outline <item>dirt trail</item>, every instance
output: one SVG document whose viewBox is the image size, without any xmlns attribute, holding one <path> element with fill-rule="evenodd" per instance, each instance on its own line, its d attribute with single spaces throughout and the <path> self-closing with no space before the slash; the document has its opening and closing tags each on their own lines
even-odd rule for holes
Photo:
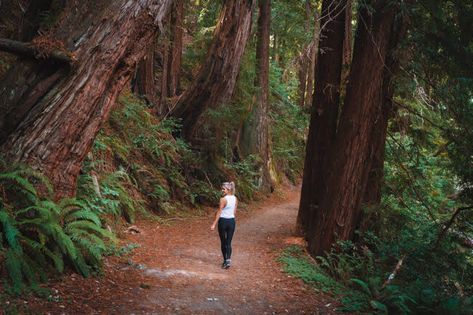
<svg viewBox="0 0 473 315">
<path fill-rule="evenodd" d="M 329 297 L 317 292 L 281 271 L 281 267 L 276 258 L 284 247 L 299 240 L 292 235 L 297 212 L 299 193 L 293 190 L 283 198 L 274 196 L 250 211 L 241 209 L 237 215 L 237 226 L 233 241 L 232 267 L 227 270 L 221 269 L 221 257 L 218 233 L 210 230 L 211 216 L 183 220 L 169 226 L 143 221 L 137 223 L 142 233 L 127 236 L 127 241 L 140 245 L 127 264 L 119 259 L 108 261 L 105 267 L 105 276 L 98 280 L 75 277 L 66 279 L 53 285 L 63 297 L 60 302 L 37 305 L 37 309 L 42 312 L 48 310 L 53 314 L 57 313 L 74 314 L 79 311 L 84 314 L 92 313 L 109 314 L 327 314 L 334 313 L 333 300 Z M 78 289 L 78 285 L 82 289 L 75 295 L 69 295 L 71 290 Z"/>
</svg>

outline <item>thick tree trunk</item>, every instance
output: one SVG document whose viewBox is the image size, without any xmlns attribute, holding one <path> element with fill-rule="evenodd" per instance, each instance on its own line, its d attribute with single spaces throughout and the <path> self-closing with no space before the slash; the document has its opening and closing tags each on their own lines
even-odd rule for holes
<svg viewBox="0 0 473 315">
<path fill-rule="evenodd" d="M 157 111 L 160 115 L 164 115 L 167 112 L 166 107 L 166 103 L 168 95 L 169 74 L 168 70 L 169 58 L 169 39 L 165 38 L 162 44 L 162 55 L 161 53 L 162 61 L 162 70 L 160 94 L 159 103 L 157 106 Z"/>
<path fill-rule="evenodd" d="M 344 36 L 345 11 L 339 9 L 345 5 L 345 0 L 336 1 L 326 0 L 322 3 L 322 14 L 321 25 L 326 25 L 321 31 L 315 81 L 316 83 L 308 138 L 306 146 L 306 150 L 300 206 L 297 220 L 299 229 L 306 234 L 311 228 L 316 217 L 320 201 L 320 195 L 321 187 L 325 185 L 324 165 L 328 151 L 334 140 L 336 128 L 339 104 L 341 70 L 342 66 L 342 51 Z M 339 8 L 336 15 L 333 8 Z"/>
<path fill-rule="evenodd" d="M 184 138 L 191 140 L 194 134 L 197 123 L 203 112 L 208 108 L 214 108 L 218 105 L 229 101 L 233 93 L 240 66 L 241 59 L 251 30 L 252 12 L 254 4 L 254 0 L 227 0 L 225 3 L 216 27 L 213 40 L 205 61 L 192 85 L 186 90 L 176 105 L 172 115 L 183 120 L 183 134 Z"/>
<path fill-rule="evenodd" d="M 363 198 L 363 203 L 365 206 L 372 207 L 380 204 L 381 200 L 381 192 L 384 175 L 385 147 L 388 124 L 389 120 L 395 115 L 396 108 L 393 106 L 394 86 L 393 81 L 395 76 L 399 72 L 401 60 L 396 52 L 396 50 L 400 42 L 404 37 L 407 31 L 408 23 L 407 17 L 404 16 L 396 21 L 391 35 L 384 69 L 381 104 L 381 112 L 374 125 L 371 143 L 373 147 L 373 159 L 371 168 L 368 174 L 368 180 Z M 359 217 L 356 224 L 362 230 L 367 226 L 368 222 L 362 222 L 361 217 Z"/>
<path fill-rule="evenodd" d="M 257 88 L 257 98 L 255 103 L 243 128 L 240 147 L 243 154 L 246 155 L 253 154 L 259 156 L 261 160 L 260 176 L 261 190 L 267 193 L 272 191 L 274 185 L 270 170 L 272 162 L 271 153 L 269 127 L 269 46 L 270 34 L 271 12 L 271 0 L 258 0 L 259 11 L 256 54 L 256 76 L 255 85 Z"/>
<path fill-rule="evenodd" d="M 77 64 L 67 75 L 59 76 L 43 95 L 35 101 L 32 108 L 13 133 L 10 134 L 1 148 L 9 160 L 27 163 L 33 167 L 42 171 L 51 179 L 56 191 L 57 197 L 70 196 L 75 193 L 76 181 L 83 160 L 90 148 L 97 133 L 115 101 L 118 94 L 129 79 L 134 68 L 156 36 L 158 29 L 171 4 L 171 0 L 143 0 L 137 1 L 123 0 L 121 1 L 85 1 L 80 3 L 70 2 L 65 10 L 65 24 L 57 26 L 51 34 L 57 40 L 63 40 L 69 50 L 72 50 L 77 60 Z M 45 81 L 40 81 L 20 93 L 27 98 Z M 10 107 L 15 107 L 18 103 L 13 103 Z M 18 96 L 15 101 L 22 100 Z M 44 80 L 50 80 L 50 75 Z"/>
<path fill-rule="evenodd" d="M 299 93 L 299 98 L 298 102 L 300 107 L 304 107 L 306 103 L 305 102 L 306 99 L 305 94 L 306 96 L 307 79 L 308 67 L 307 63 L 306 50 L 308 49 L 303 49 L 298 59 L 298 68 L 299 89 L 298 87 Z"/>
<path fill-rule="evenodd" d="M 351 239 L 358 220 L 360 216 L 361 205 L 373 159 L 374 148 L 371 142 L 376 120 L 381 114 L 382 95 L 385 65 L 387 53 L 395 19 L 396 8 L 387 4 L 383 1 L 372 1 L 373 12 L 368 12 L 368 8 L 362 8 L 359 19 L 359 25 L 345 102 L 338 129 L 336 140 L 330 153 L 328 167 L 329 172 L 324 187 L 317 221 L 309 236 L 309 250 L 312 255 L 323 255 L 338 240 L 344 240 Z"/>
<path fill-rule="evenodd" d="M 171 25 L 170 38 L 170 52 L 168 64 L 168 96 L 173 97 L 179 94 L 180 84 L 180 77 L 183 42 L 184 3 L 184 0 L 174 0 L 174 2 L 171 14 L 171 20 L 170 27 Z"/>
<path fill-rule="evenodd" d="M 155 47 L 154 43 L 150 45 L 144 57 L 138 64 L 136 71 L 135 76 L 132 82 L 132 91 L 137 95 L 145 99 L 148 103 L 153 104 L 157 104 L 156 95 L 156 86 L 154 78 L 154 67 L 155 51 Z"/>
</svg>

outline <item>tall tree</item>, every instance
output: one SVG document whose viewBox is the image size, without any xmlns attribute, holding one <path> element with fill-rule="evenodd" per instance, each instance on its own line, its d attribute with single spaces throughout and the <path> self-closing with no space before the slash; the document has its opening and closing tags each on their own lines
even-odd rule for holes
<svg viewBox="0 0 473 315">
<path fill-rule="evenodd" d="M 311 120 L 306 149 L 301 197 L 297 221 L 299 229 L 306 233 L 310 230 L 320 203 L 322 187 L 324 183 L 325 174 L 324 172 L 328 151 L 334 140 L 336 130 L 340 93 L 340 84 L 342 64 L 342 57 L 344 36 L 345 10 L 346 1 L 342 0 L 338 1 L 326 0 L 322 2 L 321 22 L 322 27 L 321 31 L 315 81 L 316 85 L 311 114 Z"/>
<path fill-rule="evenodd" d="M 254 0 L 229 0 L 225 2 L 216 27 L 213 40 L 206 58 L 196 78 L 192 84 L 183 94 L 173 110 L 172 115 L 183 120 L 183 136 L 187 139 L 191 140 L 194 135 L 197 123 L 203 112 L 208 108 L 214 108 L 218 105 L 229 101 L 234 91 L 236 81 L 240 66 L 240 64 L 251 29 Z"/>
<path fill-rule="evenodd" d="M 362 199 L 367 185 L 369 172 L 372 166 L 374 153 L 373 134 L 376 123 L 381 114 L 385 68 L 389 49 L 393 49 L 389 45 L 396 23 L 396 13 L 398 9 L 392 2 L 381 0 L 369 2 L 370 8 L 366 6 L 361 8 L 352 64 L 349 77 L 345 101 L 339 124 L 335 141 L 329 155 L 329 162 L 326 166 L 329 171 L 326 178 L 318 215 L 314 226 L 309 235 L 309 250 L 314 255 L 321 255 L 328 251 L 337 240 L 346 240 L 351 238 L 360 217 Z"/>
<path fill-rule="evenodd" d="M 273 182 L 270 171 L 272 166 L 269 127 L 269 48 L 270 34 L 271 12 L 271 0 L 259 0 L 258 3 L 259 10 L 256 52 L 256 74 L 255 85 L 257 89 L 257 100 L 251 111 L 242 131 L 241 144 L 242 151 L 245 155 L 254 154 L 260 157 L 262 163 L 260 175 L 262 191 L 269 192 L 272 190 Z"/>
<path fill-rule="evenodd" d="M 153 44 L 150 45 L 143 59 L 138 63 L 132 83 L 132 91 L 136 94 L 144 98 L 148 103 L 153 104 L 157 103 L 156 95 L 157 96 L 155 77 L 154 78 L 155 72 L 155 51 L 156 47 L 153 40 Z"/>
<path fill-rule="evenodd" d="M 184 0 L 174 0 L 173 7 L 171 13 L 171 21 L 170 25 L 171 29 L 170 34 L 170 45 L 168 67 L 168 96 L 171 97 L 178 95 L 180 87 L 180 75 L 183 44 L 184 24 Z"/>
<path fill-rule="evenodd" d="M 40 74 L 48 69 L 34 64 L 21 62 L 10 70 L 27 69 L 26 73 L 36 74 L 36 78 L 44 77 L 27 86 L 10 90 L 15 97 L 7 100 L 7 107 L 14 108 L 23 102 L 28 102 L 30 108 L 6 137 L 1 149 L 11 161 L 18 161 L 26 163 L 44 172 L 51 180 L 56 189 L 57 197 L 70 196 L 75 193 L 76 181 L 83 160 L 92 145 L 93 141 L 103 122 L 107 117 L 118 94 L 129 79 L 132 72 L 137 63 L 143 56 L 162 26 L 162 21 L 171 4 L 171 0 L 109 1 L 94 1 L 68 2 L 61 18 L 48 37 L 52 42 L 64 42 L 64 47 L 70 50 L 76 61 L 71 69 L 62 69 L 55 71 L 49 76 Z"/>
</svg>

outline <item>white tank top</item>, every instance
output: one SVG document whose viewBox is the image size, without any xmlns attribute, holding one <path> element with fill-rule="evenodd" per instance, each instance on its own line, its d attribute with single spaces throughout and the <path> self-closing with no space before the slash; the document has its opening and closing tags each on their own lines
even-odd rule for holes
<svg viewBox="0 0 473 315">
<path fill-rule="evenodd" d="M 227 200 L 226 205 L 222 210 L 220 217 L 223 218 L 233 218 L 235 217 L 235 213 L 236 197 L 233 195 L 226 195 L 224 198 Z"/>
</svg>

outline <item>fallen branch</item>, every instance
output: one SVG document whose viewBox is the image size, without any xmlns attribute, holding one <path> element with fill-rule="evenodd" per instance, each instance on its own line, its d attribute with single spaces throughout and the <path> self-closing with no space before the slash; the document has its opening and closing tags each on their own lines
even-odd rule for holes
<svg viewBox="0 0 473 315">
<path fill-rule="evenodd" d="M 394 270 L 393 271 L 389 276 L 387 280 L 386 280 L 382 286 L 382 290 L 383 289 L 388 285 L 390 284 L 397 274 L 401 267 L 405 258 L 406 258 L 406 255 L 403 255 L 396 265 Z"/>
<path fill-rule="evenodd" d="M 60 50 L 54 50 L 49 53 L 46 56 L 33 45 L 31 43 L 27 43 L 6 39 L 0 37 L 0 51 L 6 52 L 25 57 L 37 59 L 48 59 L 57 61 L 61 63 L 65 63 L 70 64 L 74 61 L 68 53 Z"/>
</svg>

